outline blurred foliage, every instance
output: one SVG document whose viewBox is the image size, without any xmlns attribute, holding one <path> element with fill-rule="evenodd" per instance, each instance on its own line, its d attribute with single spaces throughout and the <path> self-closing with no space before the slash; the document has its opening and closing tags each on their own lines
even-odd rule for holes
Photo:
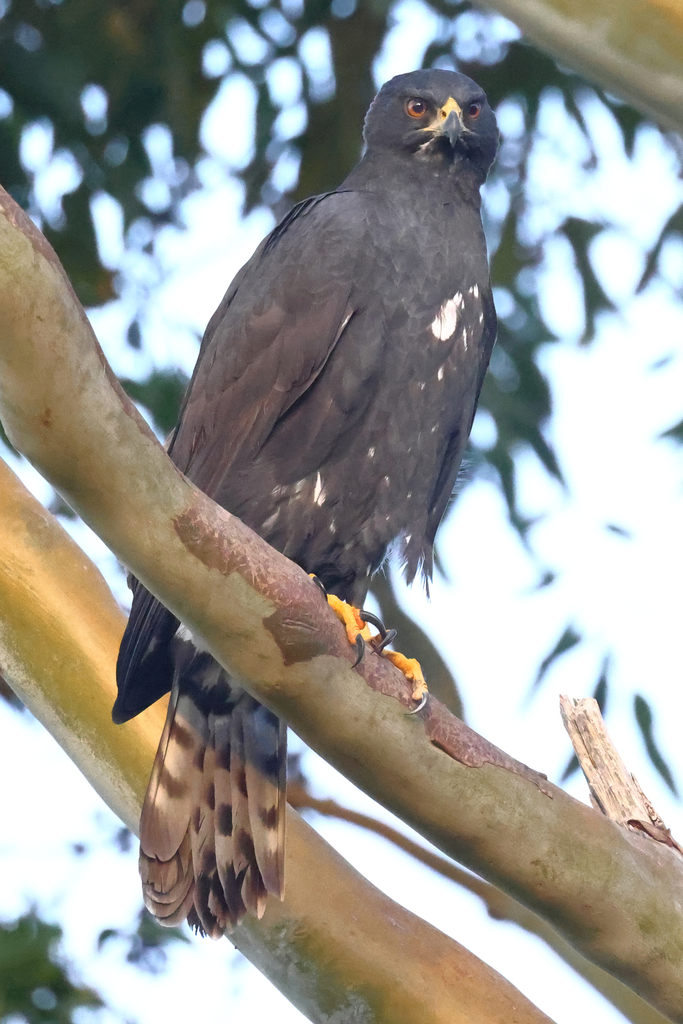
<svg viewBox="0 0 683 1024">
<path fill-rule="evenodd" d="M 648 701 L 640 695 L 635 695 L 634 700 L 634 709 L 636 721 L 640 729 L 649 759 L 667 786 L 675 796 L 678 796 L 678 791 L 670 769 L 654 737 L 654 722 L 652 709 Z"/>
<path fill-rule="evenodd" d="M 557 660 L 581 642 L 582 636 L 576 632 L 572 625 L 568 625 L 557 642 L 547 656 L 542 660 L 532 685 L 532 691 L 536 690 L 540 685 L 550 669 Z"/>
<path fill-rule="evenodd" d="M 181 401 L 188 383 L 188 378 L 179 371 L 162 372 L 154 371 L 143 381 L 137 381 L 122 377 L 120 382 L 130 397 L 148 409 L 158 430 L 165 436 L 170 433 L 176 422 Z"/>
<path fill-rule="evenodd" d="M 75 1019 L 76 1011 L 82 1008 L 96 1009 L 105 1005 L 99 995 L 90 988 L 79 986 L 71 979 L 68 965 L 57 949 L 62 933 L 61 927 L 43 922 L 33 911 L 12 922 L 0 924 L 0 1022 L 23 1020 L 33 1024 L 71 1024 Z"/>
<path fill-rule="evenodd" d="M 141 909 L 135 929 L 129 932 L 111 928 L 105 929 L 100 933 L 98 940 L 98 949 L 102 949 L 105 945 L 113 940 L 122 941 L 127 947 L 125 958 L 127 962 L 151 974 L 160 974 L 167 966 L 167 946 L 177 942 L 190 942 L 189 938 L 181 928 L 162 928 L 145 909 Z"/>
</svg>

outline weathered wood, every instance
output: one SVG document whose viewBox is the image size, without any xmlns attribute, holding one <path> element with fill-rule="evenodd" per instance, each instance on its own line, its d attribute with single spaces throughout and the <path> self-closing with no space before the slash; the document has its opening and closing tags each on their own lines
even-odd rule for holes
<svg viewBox="0 0 683 1024">
<path fill-rule="evenodd" d="M 598 703 L 594 698 L 575 699 L 560 695 L 561 715 L 587 783 L 593 805 L 609 818 L 636 831 L 644 832 L 655 840 L 676 849 L 683 855 L 683 849 L 674 839 L 642 790 L 636 779 L 628 770 L 607 732 Z"/>
</svg>

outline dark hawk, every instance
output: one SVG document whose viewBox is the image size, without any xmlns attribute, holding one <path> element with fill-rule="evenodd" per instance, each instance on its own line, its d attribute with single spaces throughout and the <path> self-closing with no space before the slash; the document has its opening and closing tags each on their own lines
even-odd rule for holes
<svg viewBox="0 0 683 1024">
<path fill-rule="evenodd" d="M 361 609 L 371 579 L 392 544 L 403 559 L 408 580 L 431 573 L 434 538 L 454 486 L 496 333 L 480 207 L 480 190 L 495 157 L 499 133 L 482 88 L 465 76 L 443 70 L 424 70 L 396 77 L 381 88 L 366 116 L 363 158 L 337 190 L 302 201 L 272 230 L 234 280 L 206 329 L 195 370 L 167 451 L 178 468 L 201 489 L 323 584 L 328 593 Z M 162 924 L 177 924 L 185 918 L 214 937 L 238 923 L 247 911 L 262 915 L 268 893 L 283 896 L 286 726 L 235 683 L 211 656 L 197 647 L 190 632 L 136 581 L 132 609 L 119 654 L 114 722 L 126 722 L 170 690 L 169 710 L 142 813 L 140 862 L 146 905 Z"/>
</svg>

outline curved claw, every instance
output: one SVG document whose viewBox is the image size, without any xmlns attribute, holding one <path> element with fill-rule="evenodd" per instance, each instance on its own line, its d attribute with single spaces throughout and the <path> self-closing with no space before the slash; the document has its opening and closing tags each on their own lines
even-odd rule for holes
<svg viewBox="0 0 683 1024">
<path fill-rule="evenodd" d="M 377 653 L 381 653 L 385 647 L 392 643 L 395 639 L 397 635 L 397 630 L 393 629 L 387 630 L 380 618 L 372 613 L 365 610 L 360 610 L 360 616 L 361 620 L 374 626 L 379 631 L 379 637 L 372 638 L 372 646 Z"/>
<path fill-rule="evenodd" d="M 381 619 L 377 616 L 370 612 L 362 609 L 359 614 L 362 621 L 369 623 L 377 628 L 382 638 L 386 637 L 387 631 Z"/>
<path fill-rule="evenodd" d="M 406 716 L 411 716 L 416 714 L 424 708 L 427 702 L 428 697 L 428 693 L 425 692 L 422 696 L 418 705 L 413 709 L 405 713 Z"/>
<path fill-rule="evenodd" d="M 356 638 L 357 656 L 354 662 L 352 667 L 355 668 L 360 663 L 363 658 L 365 651 L 365 641 L 362 635 L 359 633 Z"/>
<path fill-rule="evenodd" d="M 377 643 L 373 641 L 373 646 L 376 652 L 380 653 L 390 644 L 394 641 L 397 635 L 397 629 L 390 629 L 383 634 Z"/>
<path fill-rule="evenodd" d="M 325 587 L 319 577 L 312 573 L 310 573 L 309 576 L 319 589 L 322 593 L 326 601 L 328 596 L 328 595 Z"/>
</svg>

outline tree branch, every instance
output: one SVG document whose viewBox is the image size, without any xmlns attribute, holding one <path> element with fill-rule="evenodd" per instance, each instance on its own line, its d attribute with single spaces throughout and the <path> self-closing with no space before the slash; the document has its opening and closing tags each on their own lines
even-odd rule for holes
<svg viewBox="0 0 683 1024">
<path fill-rule="evenodd" d="M 561 716 L 588 785 L 592 804 L 609 818 L 632 829 L 647 833 L 652 839 L 670 846 L 683 855 L 683 850 L 652 806 L 634 776 L 629 773 L 607 732 L 598 702 L 593 698 L 573 699 L 561 694 L 560 699 Z"/>
<path fill-rule="evenodd" d="M 385 896 L 356 872 L 292 810 L 288 817 L 287 895 L 283 904 L 271 899 L 263 921 L 248 918 L 230 937 L 236 946 L 313 1021 L 348 1020 L 354 1015 L 383 1024 L 468 1024 L 474 1019 L 483 1024 L 548 1024 L 549 1020 L 504 979 L 467 950 Z M 113 726 L 110 711 L 115 695 L 115 660 L 125 620 L 102 577 L 71 538 L 0 460 L 0 665 L 23 701 L 48 727 L 110 807 L 136 832 L 143 798 L 165 714 L 165 700 L 124 726 Z"/>
<path fill-rule="evenodd" d="M 683 6 L 665 0 L 580 0 L 487 0 L 486 6 L 496 10 L 517 24 L 528 39 L 566 65 L 626 100 L 666 128 L 680 132 L 683 128 Z"/>
<path fill-rule="evenodd" d="M 683 915 L 679 907 L 683 875 L 678 854 L 643 835 L 629 834 L 476 735 L 432 699 L 420 717 L 406 718 L 410 689 L 403 676 L 384 659 L 370 652 L 358 668 L 342 627 L 308 576 L 193 487 L 175 468 L 115 380 L 56 257 L 41 234 L 6 194 L 0 194 L 0 413 L 9 436 L 143 583 L 199 637 L 214 656 L 260 700 L 286 719 L 305 742 L 356 783 L 443 850 L 541 914 L 587 957 L 630 985 L 672 1020 L 683 1021 Z"/>
<path fill-rule="evenodd" d="M 427 849 L 386 823 L 370 816 L 350 809 L 329 798 L 315 798 L 301 783 L 288 784 L 288 802 L 295 808 L 312 810 L 324 816 L 337 818 L 372 832 L 386 839 L 432 870 L 477 896 L 485 906 L 489 915 L 497 921 L 510 921 L 542 940 L 575 971 L 586 980 L 634 1024 L 666 1024 L 667 1019 L 624 984 L 584 958 L 546 922 L 496 887 L 456 865 L 451 861 Z"/>
</svg>

